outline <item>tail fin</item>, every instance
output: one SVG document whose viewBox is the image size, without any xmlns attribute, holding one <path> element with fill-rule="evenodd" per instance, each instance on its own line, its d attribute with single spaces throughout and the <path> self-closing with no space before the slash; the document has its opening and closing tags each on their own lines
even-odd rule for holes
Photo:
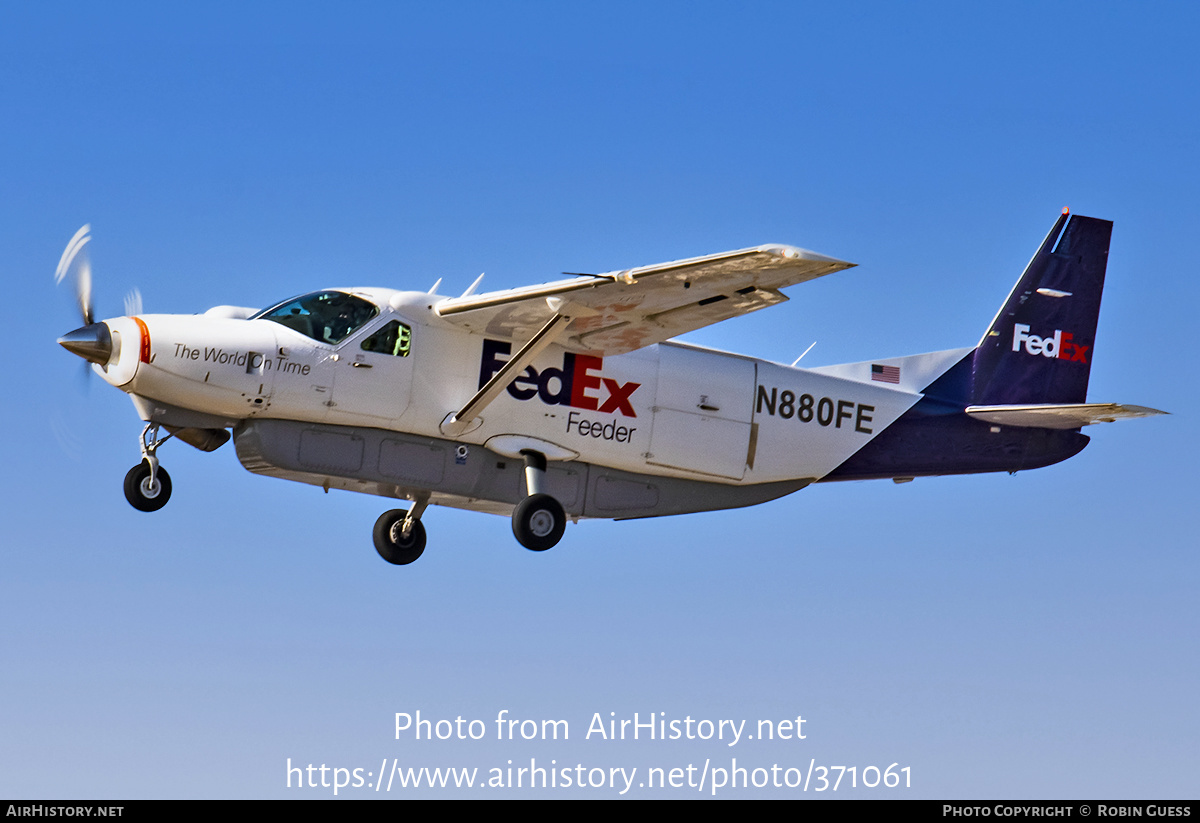
<svg viewBox="0 0 1200 823">
<path fill-rule="evenodd" d="M 1069 214 L 1065 209 L 1043 242 L 976 349 L 973 357 L 972 400 L 976 405 L 1071 403 L 1085 403 L 1112 228 L 1112 222 Z"/>
</svg>

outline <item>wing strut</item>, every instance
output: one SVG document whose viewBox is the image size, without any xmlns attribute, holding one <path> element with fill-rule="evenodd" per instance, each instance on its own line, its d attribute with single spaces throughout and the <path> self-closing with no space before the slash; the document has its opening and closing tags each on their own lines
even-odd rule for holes
<svg viewBox="0 0 1200 823">
<path fill-rule="evenodd" d="M 503 391 L 519 372 L 523 370 L 547 347 L 559 338 L 573 318 L 567 315 L 557 313 L 459 410 L 448 416 L 441 425 L 442 432 L 449 436 L 456 436 L 466 431 L 474 419 Z"/>
</svg>

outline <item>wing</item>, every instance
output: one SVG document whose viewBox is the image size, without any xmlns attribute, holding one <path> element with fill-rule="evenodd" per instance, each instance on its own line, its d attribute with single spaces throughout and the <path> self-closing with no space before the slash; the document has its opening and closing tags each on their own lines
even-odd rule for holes
<svg viewBox="0 0 1200 823">
<path fill-rule="evenodd" d="M 780 289 L 856 265 L 795 247 L 778 245 L 756 247 L 604 274 L 584 276 L 540 285 L 443 300 L 433 307 L 440 316 L 470 331 L 520 342 L 530 340 L 557 315 L 571 320 L 556 342 L 571 351 L 610 355 L 627 352 L 730 318 L 788 300 Z"/>
</svg>

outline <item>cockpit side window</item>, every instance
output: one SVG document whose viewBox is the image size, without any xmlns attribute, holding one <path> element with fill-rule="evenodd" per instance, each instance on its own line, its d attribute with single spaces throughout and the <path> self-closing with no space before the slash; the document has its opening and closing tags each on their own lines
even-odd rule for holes
<svg viewBox="0 0 1200 823">
<path fill-rule="evenodd" d="M 380 309 L 372 303 L 355 295 L 334 291 L 312 293 L 297 297 L 261 312 L 250 319 L 264 319 L 279 323 L 317 341 L 332 344 L 338 343 L 377 315 Z"/>
<path fill-rule="evenodd" d="M 361 349 L 365 351 L 402 357 L 408 357 L 411 346 L 411 331 L 410 327 L 398 321 L 391 321 L 362 341 Z"/>
</svg>

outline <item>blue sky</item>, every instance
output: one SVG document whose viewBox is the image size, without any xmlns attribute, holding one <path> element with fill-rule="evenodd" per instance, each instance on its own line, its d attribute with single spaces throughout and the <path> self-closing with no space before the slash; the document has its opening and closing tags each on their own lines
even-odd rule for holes
<svg viewBox="0 0 1200 823">
<path fill-rule="evenodd" d="M 912 767 L 911 790 L 837 790 L 853 797 L 1195 797 L 1199 689 L 1193 363 L 1198 113 L 1195 7 L 1185 4 L 862 4 L 847 8 L 800 4 L 370 4 L 320 11 L 265 4 L 6 6 L 0 15 L 0 272 L 9 297 L 3 546 L 0 579 L 0 795 L 40 797 L 329 797 L 331 791 L 287 789 L 286 761 L 377 771 L 386 757 L 410 766 L 507 767 L 507 762 L 634 768 L 712 765 Z M 391 569 L 371 549 L 370 527 L 387 502 L 249 475 L 228 447 L 206 455 L 172 442 L 160 453 L 176 484 L 170 506 L 151 516 L 131 510 L 120 493 L 141 426 L 127 398 L 96 379 L 83 386 L 78 362 L 53 342 L 78 324 L 68 293 L 52 286 L 55 262 L 76 228 L 90 221 L 99 316 L 119 315 L 123 294 L 138 286 L 149 312 L 197 312 L 218 304 L 258 306 L 331 284 L 462 290 L 483 270 L 492 289 L 778 241 L 857 262 L 860 267 L 790 290 L 790 303 L 693 334 L 692 341 L 789 363 L 814 341 L 813 365 L 973 345 L 1062 207 L 1116 222 L 1089 397 L 1167 409 L 1172 417 L 1097 427 L 1088 450 L 1061 465 L 1022 474 L 820 486 L 753 509 L 638 522 L 584 522 L 544 556 L 519 548 L 505 519 L 435 508 L 425 516 L 431 545 L 417 565 Z M 748 720 L 806 717 L 805 741 L 585 741 L 594 713 Z M 570 721 L 568 742 L 395 740 L 394 713 L 491 721 L 505 708 L 511 717 Z M 533 796 L 616 796 L 608 789 L 536 791 Z M 632 796 L 691 797 L 695 789 L 632 789 Z M 520 791 L 474 790 L 468 796 L 519 796 Z"/>
</svg>

